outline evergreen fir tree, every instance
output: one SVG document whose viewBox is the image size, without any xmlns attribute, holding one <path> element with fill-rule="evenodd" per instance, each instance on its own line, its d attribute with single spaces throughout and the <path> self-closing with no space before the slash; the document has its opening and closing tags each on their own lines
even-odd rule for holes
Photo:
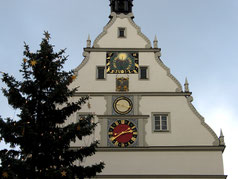
<svg viewBox="0 0 238 179">
<path fill-rule="evenodd" d="M 8 103 L 15 109 L 20 109 L 18 121 L 10 118 L 4 119 L 0 118 L 0 136 L 5 142 L 10 144 L 11 150 L 4 150 L 0 151 L 1 166 L 0 167 L 0 174 L 2 178 L 20 178 L 25 179 L 52 178 L 89 178 L 94 176 L 103 169 L 104 163 L 102 162 L 91 166 L 75 165 L 76 160 L 82 161 L 85 157 L 94 155 L 98 141 L 93 142 L 90 146 L 86 146 L 74 150 L 70 148 L 70 143 L 76 140 L 76 138 L 82 139 L 82 137 L 92 134 L 96 124 L 92 122 L 93 116 L 87 116 L 78 121 L 67 125 L 64 124 L 68 117 L 72 114 L 81 109 L 81 105 L 87 103 L 88 97 L 83 97 L 77 102 L 68 102 L 68 99 L 75 93 L 77 89 L 69 89 L 68 86 L 76 77 L 72 71 L 66 73 L 63 69 L 63 65 L 68 58 L 64 56 L 65 50 L 60 50 L 57 54 L 53 50 L 53 45 L 49 44 L 50 34 L 45 32 L 44 37 L 40 45 L 40 49 L 35 53 L 30 52 L 29 46 L 25 44 L 24 57 L 22 64 L 21 72 L 23 77 L 23 81 L 17 81 L 13 76 L 3 73 L 2 81 L 7 85 L 7 88 L 2 90 L 4 94 L 8 99 Z"/>
</svg>

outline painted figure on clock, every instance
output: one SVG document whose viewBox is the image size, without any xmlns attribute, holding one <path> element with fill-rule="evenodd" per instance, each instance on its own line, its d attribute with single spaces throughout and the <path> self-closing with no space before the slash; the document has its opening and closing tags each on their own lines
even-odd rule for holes
<svg viewBox="0 0 238 179">
<path fill-rule="evenodd" d="M 107 52 L 106 63 L 107 73 L 112 74 L 125 74 L 134 73 L 138 73 L 139 63 L 138 57 L 138 53 L 134 52 Z"/>
</svg>

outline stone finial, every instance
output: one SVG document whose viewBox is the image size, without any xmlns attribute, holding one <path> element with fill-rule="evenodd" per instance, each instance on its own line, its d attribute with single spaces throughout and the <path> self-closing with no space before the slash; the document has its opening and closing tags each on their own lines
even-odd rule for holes
<svg viewBox="0 0 238 179">
<path fill-rule="evenodd" d="M 185 92 L 189 92 L 189 84 L 187 79 L 186 77 L 184 86 Z"/>
<path fill-rule="evenodd" d="M 222 128 L 220 131 L 219 144 L 223 146 L 225 146 L 224 136 L 222 130 Z"/>
<path fill-rule="evenodd" d="M 158 41 L 156 36 L 156 34 L 153 42 L 154 48 L 158 48 Z"/>
<path fill-rule="evenodd" d="M 90 35 L 88 35 L 87 44 L 87 48 L 90 48 L 91 46 L 91 42 Z"/>
</svg>

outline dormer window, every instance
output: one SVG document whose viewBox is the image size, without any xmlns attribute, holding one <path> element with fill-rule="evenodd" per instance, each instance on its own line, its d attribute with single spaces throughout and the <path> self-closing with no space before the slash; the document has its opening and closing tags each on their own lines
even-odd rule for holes
<svg viewBox="0 0 238 179">
<path fill-rule="evenodd" d="M 126 38 L 126 28 L 119 27 L 118 30 L 118 38 Z"/>
</svg>

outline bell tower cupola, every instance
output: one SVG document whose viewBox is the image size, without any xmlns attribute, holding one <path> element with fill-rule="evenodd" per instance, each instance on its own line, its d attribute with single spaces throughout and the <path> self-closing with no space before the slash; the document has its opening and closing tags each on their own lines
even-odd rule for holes
<svg viewBox="0 0 238 179">
<path fill-rule="evenodd" d="M 118 14 L 122 13 L 127 14 L 132 12 L 133 0 L 110 0 L 111 12 L 114 12 Z"/>
</svg>

